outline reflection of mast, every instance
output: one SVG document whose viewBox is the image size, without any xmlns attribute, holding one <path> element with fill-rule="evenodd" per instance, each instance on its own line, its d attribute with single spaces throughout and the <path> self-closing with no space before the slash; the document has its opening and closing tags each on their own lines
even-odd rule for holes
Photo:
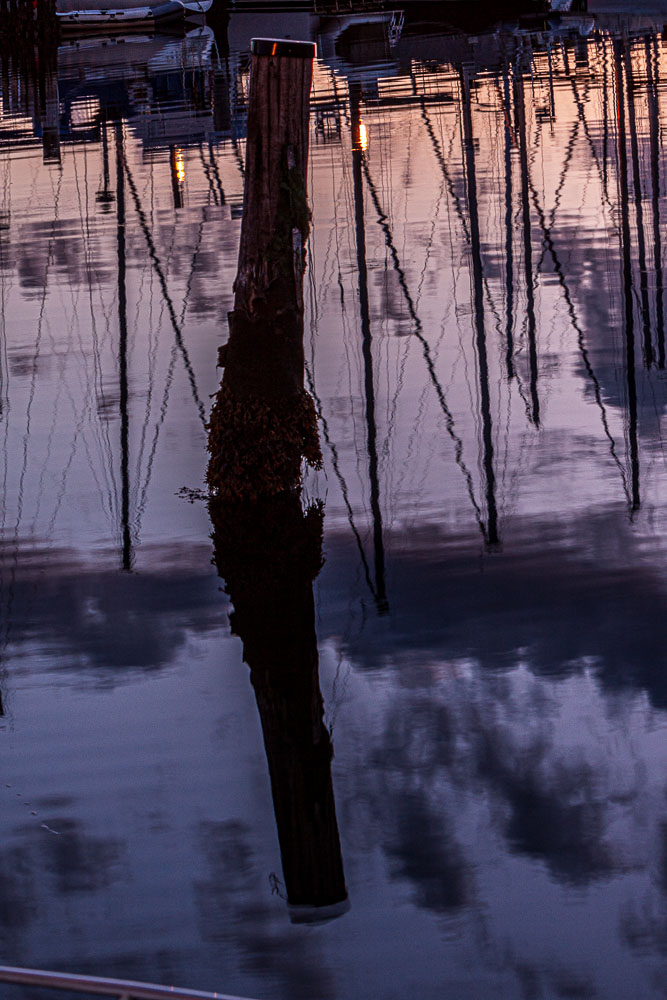
<svg viewBox="0 0 667 1000">
<path fill-rule="evenodd" d="M 121 512 L 122 536 L 122 569 L 129 571 L 132 565 L 132 546 L 129 521 L 129 438 L 127 344 L 128 335 L 127 324 L 126 261 L 125 216 L 125 193 L 122 122 L 117 122 L 115 126 L 116 170 L 118 285 L 119 351 L 120 410 L 121 424 Z"/>
<path fill-rule="evenodd" d="M 519 141 L 523 235 L 524 249 L 524 269 L 526 292 L 527 330 L 529 346 L 531 404 L 531 418 L 534 425 L 539 426 L 540 414 L 537 387 L 538 373 L 536 339 L 536 324 L 532 264 L 531 225 L 530 220 L 527 143 L 524 86 L 521 60 L 519 58 L 515 67 L 514 88 Z"/>
<path fill-rule="evenodd" d="M 365 144 L 362 140 L 362 125 L 360 115 L 361 88 L 359 84 L 350 84 L 350 112 L 353 144 L 352 151 L 355 215 L 355 228 L 359 282 L 359 295 L 362 341 L 362 353 L 364 364 L 365 412 L 366 419 L 369 466 L 370 498 L 373 526 L 375 573 L 375 596 L 378 612 L 383 615 L 388 609 L 386 592 L 382 516 L 380 502 L 375 411 L 372 347 L 366 254 L 362 173 L 362 162 Z"/>
<path fill-rule="evenodd" d="M 512 137 L 511 132 L 511 111 L 509 81 L 509 67 L 506 66 L 504 77 L 505 131 L 505 182 L 506 186 L 505 207 L 505 217 L 506 237 L 505 241 L 506 265 L 506 362 L 508 378 L 512 378 L 514 374 L 514 358 L 513 331 L 514 315 L 513 311 L 514 301 L 514 296 L 512 202 L 512 173 L 511 150 Z M 550 68 L 551 73 L 551 54 L 549 48 Z"/>
<path fill-rule="evenodd" d="M 499 542 L 493 461 L 493 447 L 488 364 L 484 321 L 483 278 L 475 166 L 474 143 L 472 126 L 470 85 L 467 68 L 462 68 L 460 75 L 466 184 L 470 219 L 471 252 L 473 268 L 475 335 L 479 367 L 483 449 L 483 465 L 486 483 L 487 515 L 486 541 L 491 546 Z"/>
<path fill-rule="evenodd" d="M 651 166 L 654 263 L 656 278 L 656 307 L 658 367 L 663 370 L 665 366 L 665 332 L 664 315 L 662 251 L 660 225 L 660 175 L 658 81 L 657 77 L 659 64 L 656 53 L 657 38 L 650 40 L 648 35 L 645 42 L 647 67 Z"/>
<path fill-rule="evenodd" d="M 625 73 L 627 93 L 628 117 L 632 161 L 633 185 L 637 230 L 638 258 L 640 281 L 640 293 L 644 348 L 644 358 L 646 365 L 650 366 L 653 360 L 653 349 L 650 326 L 650 313 L 647 276 L 641 183 L 634 91 L 634 79 L 632 65 L 632 55 L 629 42 L 625 42 Z"/>
<path fill-rule="evenodd" d="M 629 196 L 628 189 L 628 180 L 622 58 L 620 40 L 614 40 L 618 128 L 620 204 L 624 302 L 624 320 L 626 343 L 626 369 L 628 393 L 628 431 L 630 452 L 632 491 L 631 508 L 633 512 L 640 508 L 640 475 L 637 430 L 637 397 L 635 367 L 633 295 L 630 227 L 627 209 Z"/>
<path fill-rule="evenodd" d="M 110 204 L 115 199 L 110 189 L 109 150 L 107 127 L 107 123 L 104 119 L 101 123 L 102 154 L 103 168 L 103 188 L 96 193 L 96 202 L 101 205 L 103 211 L 108 211 Z"/>
<path fill-rule="evenodd" d="M 602 112 L 603 120 L 603 140 L 602 147 L 603 169 L 603 188 L 605 199 L 608 203 L 608 156 L 609 134 L 609 109 L 608 90 L 609 92 L 607 49 L 606 40 L 603 36 L 601 42 L 603 53 L 603 78 L 602 82 L 603 98 Z"/>
</svg>

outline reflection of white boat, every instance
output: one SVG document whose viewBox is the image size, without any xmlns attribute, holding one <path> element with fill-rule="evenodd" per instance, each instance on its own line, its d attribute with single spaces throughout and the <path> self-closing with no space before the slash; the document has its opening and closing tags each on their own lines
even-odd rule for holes
<svg viewBox="0 0 667 1000">
<path fill-rule="evenodd" d="M 144 0 L 112 0 L 113 6 L 100 6 L 100 0 L 57 0 L 57 16 L 62 27 L 73 29 L 91 29 L 108 26 L 133 27 L 140 27 L 185 17 L 194 14 L 205 14 L 211 7 L 213 0 L 156 0 L 152 2 Z"/>
</svg>

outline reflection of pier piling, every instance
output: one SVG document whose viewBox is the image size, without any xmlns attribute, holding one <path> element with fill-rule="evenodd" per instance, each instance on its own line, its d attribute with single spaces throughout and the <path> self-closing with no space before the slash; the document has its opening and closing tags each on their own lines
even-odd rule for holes
<svg viewBox="0 0 667 1000">
<path fill-rule="evenodd" d="M 313 399 L 304 391 L 303 314 L 304 247 L 309 223 L 306 189 L 309 101 L 314 48 L 310 43 L 257 41 L 253 43 L 243 224 L 229 340 L 220 357 L 225 369 L 210 419 L 208 480 L 216 564 L 233 604 L 232 628 L 241 637 L 259 710 L 269 770 L 287 896 L 293 920 L 321 920 L 336 916 L 348 907 L 331 776 L 332 743 L 324 721 L 324 708 L 319 686 L 317 641 L 312 583 L 322 564 L 322 506 L 317 504 L 303 512 L 300 487 L 303 460 L 319 465 L 320 453 Z"/>
<path fill-rule="evenodd" d="M 334 916 L 348 908 L 331 773 L 332 742 L 324 720 L 324 707 L 319 685 L 317 640 L 312 582 L 322 566 L 322 509 L 316 505 L 304 513 L 299 495 L 289 493 L 247 504 L 210 502 L 216 565 L 235 609 L 230 619 L 233 631 L 241 638 L 258 707 L 268 765 L 286 892 L 294 920 L 321 920 Z"/>
</svg>

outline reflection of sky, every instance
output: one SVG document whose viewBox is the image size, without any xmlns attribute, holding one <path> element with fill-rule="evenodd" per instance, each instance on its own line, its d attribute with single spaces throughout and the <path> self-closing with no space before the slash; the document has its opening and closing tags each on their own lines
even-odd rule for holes
<svg viewBox="0 0 667 1000">
<path fill-rule="evenodd" d="M 125 129 L 124 152 L 160 266 L 152 264 L 132 191 L 126 182 L 131 576 L 120 573 L 121 493 L 116 202 L 106 212 L 95 198 L 103 183 L 101 143 L 62 144 L 62 164 L 44 164 L 39 148 L 18 144 L 2 163 L 1 301 L 3 310 L 0 595 L 3 780 L 0 784 L 0 937 L 7 960 L 271 997 L 442 996 L 443 983 L 453 996 L 663 996 L 665 931 L 665 772 L 664 373 L 642 366 L 639 312 L 635 323 L 640 509 L 630 516 L 631 453 L 613 128 L 604 147 L 601 40 L 590 41 L 590 69 L 573 84 L 555 50 L 555 117 L 545 119 L 549 91 L 542 54 L 526 92 L 540 427 L 530 421 L 531 382 L 518 131 L 505 129 L 502 82 L 486 73 L 473 95 L 494 482 L 501 545 L 487 552 L 482 535 L 488 516 L 479 359 L 475 348 L 469 218 L 458 103 L 428 100 L 429 92 L 458 94 L 452 71 L 424 65 L 378 82 L 376 93 L 402 100 L 361 105 L 369 137 L 364 190 L 373 372 L 365 372 L 360 331 L 351 141 L 346 106 L 313 136 L 311 151 L 312 234 L 306 292 L 306 379 L 321 412 L 325 471 L 307 478 L 307 493 L 326 499 L 324 567 L 315 585 L 322 688 L 335 748 L 334 783 L 351 911 L 328 926 L 291 926 L 280 893 L 280 863 L 259 721 L 239 641 L 228 634 L 226 599 L 212 565 L 207 510 L 177 492 L 201 487 L 206 439 L 192 390 L 208 409 L 236 264 L 243 149 L 226 138 L 212 146 L 184 146 L 183 208 L 174 209 L 168 147 L 146 153 L 139 126 Z M 366 391 L 371 373 L 389 615 L 377 616 Z M 316 92 L 346 96 L 346 81 L 323 64 L 316 71 Z M 646 104 L 639 100 L 640 160 L 648 198 L 650 169 Z M 508 277 L 513 281 L 514 378 L 507 379 Z M 508 273 L 506 152 L 510 160 L 512 275 Z M 110 191 L 116 193 L 114 130 L 109 127 Z M 640 288 L 633 213 L 633 281 Z M 544 219 L 559 261 L 545 246 Z"/>
</svg>

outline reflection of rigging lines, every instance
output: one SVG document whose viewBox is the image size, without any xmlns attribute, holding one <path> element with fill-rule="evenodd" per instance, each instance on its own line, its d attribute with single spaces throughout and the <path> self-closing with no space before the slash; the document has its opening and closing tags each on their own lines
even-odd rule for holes
<svg viewBox="0 0 667 1000">
<path fill-rule="evenodd" d="M 110 315 L 102 300 L 102 285 L 97 282 L 105 325 L 105 335 L 101 342 L 98 333 L 97 315 L 93 300 L 93 271 L 91 265 L 91 238 L 89 220 L 87 159 L 85 176 L 86 202 L 85 222 L 78 173 L 76 147 L 72 147 L 72 162 L 75 176 L 88 291 L 88 300 L 90 315 L 94 381 L 96 397 L 106 410 L 106 397 L 103 378 L 100 348 L 110 337 Z M 108 499 L 108 506 L 104 501 L 104 490 L 95 470 L 95 465 L 88 446 L 87 437 L 83 434 L 83 442 L 89 467 L 100 496 L 102 510 L 108 509 L 111 520 L 115 517 L 114 504 L 118 506 L 117 487 L 113 463 L 113 452 L 106 423 L 93 422 L 92 427 L 98 443 L 99 453 L 106 458 L 100 463 Z M 91 413 L 93 392 L 90 378 L 87 377 L 83 415 Z M 87 352 L 81 343 L 81 366 L 88 376 Z M 73 290 L 70 286 L 73 316 L 77 318 L 77 308 Z M 76 417 L 76 407 L 71 392 L 67 387 L 67 392 L 73 412 Z M 108 163 L 105 156 L 105 168 Z"/>
<path fill-rule="evenodd" d="M 616 452 L 616 444 L 610 430 L 605 406 L 602 398 L 601 387 L 592 365 L 586 345 L 584 332 L 578 322 L 571 293 L 567 282 L 562 264 L 553 240 L 552 231 L 555 224 L 557 210 L 576 139 L 579 122 L 583 123 L 586 131 L 587 125 L 583 110 L 583 104 L 577 94 L 578 118 L 574 124 L 567 147 L 558 186 L 556 199 L 548 223 L 544 210 L 540 204 L 536 188 L 530 178 L 528 165 L 527 181 L 533 203 L 536 210 L 543 235 L 544 254 L 548 251 L 552 259 L 557 277 L 562 290 L 571 324 L 577 336 L 578 347 L 588 376 L 593 386 L 595 401 L 600 410 L 603 429 L 609 443 L 611 456 L 620 473 L 624 491 L 628 498 L 628 488 L 625 472 Z M 538 269 L 542 266 L 540 261 Z"/>
<path fill-rule="evenodd" d="M 625 472 L 616 452 L 615 440 L 610 431 L 606 409 L 602 397 L 601 387 L 590 360 L 586 343 L 584 332 L 578 321 L 571 294 L 567 283 L 562 265 L 551 234 L 551 229 L 548 225 L 535 188 L 531 180 L 530 183 L 531 196 L 539 219 L 545 245 L 550 253 L 566 305 L 571 324 L 577 336 L 578 347 L 588 376 L 593 386 L 596 403 L 600 411 L 604 433 L 609 442 L 611 455 L 620 473 L 625 494 L 629 500 L 627 482 Z"/>
<path fill-rule="evenodd" d="M 135 537 L 139 538 L 141 517 L 145 506 L 146 495 L 151 475 L 160 429 L 156 429 L 147 464 L 146 480 L 143 490 L 139 488 L 143 460 L 155 386 L 155 373 L 159 344 L 158 332 L 161 327 L 166 303 L 162 301 L 154 335 L 149 340 L 149 384 L 146 399 L 146 405 L 137 454 L 135 474 L 136 485 L 134 498 L 135 512 L 134 527 Z M 177 344 L 173 344 L 171 351 L 171 358 L 163 394 L 166 398 L 163 403 L 163 416 L 159 424 L 160 428 L 166 412 L 173 372 L 178 356 Z M 173 226 L 171 244 L 167 251 L 166 264 L 167 273 L 170 265 L 176 239 L 177 227 Z M 153 330 L 152 306 L 152 281 L 154 273 L 151 265 L 151 310 L 150 329 Z"/>
<path fill-rule="evenodd" d="M 372 575 L 360 533 L 355 523 L 354 512 L 349 496 L 349 489 L 341 468 L 337 445 L 333 441 L 322 403 L 316 388 L 314 372 L 314 358 L 311 366 L 304 360 L 305 372 L 309 391 L 314 401 L 317 415 L 322 427 L 324 439 L 331 453 L 333 470 L 339 485 L 349 524 L 353 534 L 359 553 L 365 580 L 372 596 L 377 606 L 379 599 L 378 590 L 372 579 Z M 342 285 L 338 243 L 336 238 L 337 282 L 339 286 L 344 330 L 347 325 L 345 318 L 346 314 L 344 290 Z M 314 296 L 315 290 L 312 280 L 313 267 L 312 258 L 312 236 L 309 242 L 309 250 L 311 257 L 309 269 L 311 296 Z M 316 320 L 319 307 L 319 301 L 314 297 L 314 317 Z M 338 233 L 338 227 L 336 223 L 331 230 L 331 242 Z M 337 213 L 338 196 L 335 194 L 333 201 L 334 213 Z"/>
<path fill-rule="evenodd" d="M 339 484 L 347 514 L 348 522 L 355 538 L 363 568 L 366 582 L 374 600 L 378 602 L 378 595 L 373 580 L 361 537 L 354 520 L 354 513 L 349 497 L 349 493 L 346 481 L 341 471 L 337 447 L 330 434 L 328 423 L 325 416 L 321 400 L 317 393 L 313 376 L 310 366 L 307 361 L 304 363 L 309 391 L 315 403 L 316 411 L 322 427 L 324 438 L 331 452 L 333 469 Z"/>
<path fill-rule="evenodd" d="M 589 137 L 589 130 L 584 111 L 585 95 L 583 101 L 577 91 L 574 79 L 567 74 L 572 83 L 577 109 L 577 116 L 566 149 L 566 153 L 557 188 L 556 197 L 549 222 L 539 201 L 537 191 L 530 177 L 530 166 L 526 163 L 528 188 L 535 208 L 543 235 L 543 256 L 547 251 L 552 259 L 557 277 L 562 290 L 571 324 L 577 336 L 578 347 L 588 376 L 593 386 L 594 398 L 600 411 L 603 430 L 609 442 L 610 454 L 620 473 L 624 491 L 628 498 L 628 486 L 625 471 L 616 451 L 616 444 L 610 429 L 606 410 L 602 397 L 601 387 L 592 365 L 586 345 L 584 332 L 578 321 L 572 297 L 561 261 L 555 246 L 552 233 L 555 223 L 561 195 L 570 163 L 580 122 L 583 126 L 593 154 L 596 152 Z M 596 166 L 600 169 L 598 157 L 593 155 Z"/>
<path fill-rule="evenodd" d="M 158 420 L 156 421 L 153 438 L 147 462 L 145 480 L 140 492 L 135 514 L 135 532 L 139 534 L 141 519 L 144 511 L 160 434 L 166 416 L 169 398 L 178 352 L 177 344 L 173 343 Z M 200 251 L 205 221 L 205 209 L 202 209 L 202 217 L 200 222 L 198 238 L 192 258 L 191 265 L 180 315 L 179 326 L 182 327 L 186 313 L 198 256 Z"/>
<path fill-rule="evenodd" d="M 646 251 L 644 233 L 641 175 L 639 159 L 639 152 L 636 122 L 636 114 L 634 94 L 635 86 L 629 43 L 625 43 L 625 74 L 633 183 L 637 239 L 637 247 L 640 282 L 640 307 L 643 335 L 644 357 L 646 366 L 650 367 L 653 361 L 653 350 L 650 325 L 650 312 L 646 263 Z"/>
<path fill-rule="evenodd" d="M 0 532 L 4 532 L 7 509 L 6 501 L 7 493 L 7 481 L 9 465 L 8 454 L 8 440 L 10 407 L 6 323 L 6 303 L 11 288 L 6 277 L 9 272 L 9 261 L 5 260 L 6 241 L 0 229 L 0 334 L 2 339 L 0 345 L 0 421 L 4 420 L 3 449 L 4 464 L 1 507 L 2 515 Z M 6 154 L 4 165 L 3 190 L 3 216 L 8 226 L 11 215 L 11 157 Z M 2 563 L 0 559 L 0 581 L 2 578 Z"/>
<path fill-rule="evenodd" d="M 421 109 L 421 116 L 433 147 L 435 157 L 439 165 L 464 236 L 467 244 L 471 246 L 471 238 L 470 231 L 460 196 L 458 194 L 439 141 L 429 115 L 425 94 L 420 94 L 419 105 Z M 484 272 L 482 279 L 487 303 L 495 319 L 497 330 L 501 324 L 501 319 L 492 296 L 487 276 Z M 413 93 L 418 96 L 417 82 L 414 70 L 411 70 L 411 78 Z"/>
<path fill-rule="evenodd" d="M 18 565 L 19 543 L 19 534 L 23 513 L 25 479 L 28 462 L 31 416 L 36 389 L 38 363 L 41 345 L 48 285 L 48 274 L 53 258 L 59 215 L 59 202 L 63 176 L 61 171 L 59 175 L 55 195 L 54 212 L 44 272 L 43 292 L 39 311 L 31 378 L 26 414 L 26 428 L 23 438 L 23 461 L 19 478 L 17 502 L 17 516 L 14 530 L 12 566 L 9 580 L 4 635 L 0 657 L 4 655 L 10 641 L 15 582 Z M 5 561 L 0 557 L 0 566 Z"/>
<path fill-rule="evenodd" d="M 378 218 L 378 222 L 384 234 L 386 246 L 389 250 L 393 265 L 412 320 L 412 335 L 416 337 L 422 346 L 423 355 L 429 375 L 445 418 L 445 425 L 448 434 L 455 446 L 455 460 L 463 475 L 478 525 L 483 536 L 486 540 L 486 531 L 480 507 L 474 495 L 474 486 L 472 476 L 463 458 L 463 442 L 455 429 L 454 417 L 447 403 L 446 397 L 435 368 L 430 345 L 423 332 L 422 324 L 414 305 L 393 239 L 387 216 L 382 209 L 377 192 L 369 171 L 367 159 L 364 155 L 362 162 L 365 176 Z"/>
<path fill-rule="evenodd" d="M 665 342 L 663 270 L 662 263 L 662 245 L 660 227 L 660 161 L 659 138 L 659 101 L 658 97 L 659 79 L 659 66 L 657 48 L 657 40 L 655 36 L 651 40 L 646 36 L 645 43 L 649 97 L 651 172 L 654 260 L 653 260 L 656 277 L 656 305 L 658 352 L 658 369 L 665 369 Z"/>
<path fill-rule="evenodd" d="M 206 429 L 206 416 L 204 406 L 199 396 L 194 372 L 187 349 L 183 340 L 182 332 L 167 286 L 164 274 L 137 190 L 127 159 L 123 153 L 123 165 L 141 227 L 166 305 L 178 349 L 182 357 L 195 404 L 197 408 L 202 426 Z"/>
<path fill-rule="evenodd" d="M 86 379 L 86 391 L 80 415 L 63 371 L 57 390 L 52 425 L 46 447 L 46 455 L 36 492 L 37 496 L 32 528 L 34 534 L 39 516 L 45 475 L 51 452 L 53 437 L 58 425 L 57 412 L 61 389 L 65 389 L 76 423 L 76 428 L 69 459 L 62 470 L 60 490 L 57 496 L 54 511 L 50 517 L 47 537 L 50 537 L 65 493 L 67 476 L 75 454 L 77 441 L 82 432 L 84 423 L 92 409 L 92 387 L 90 379 Z M 82 235 L 89 296 L 92 295 L 92 272 L 90 264 L 90 233 L 88 225 L 83 226 L 83 208 L 76 161 L 76 151 L 73 152 L 72 160 L 74 168 L 82 229 Z M 113 518 L 113 503 L 111 486 L 108 479 L 110 473 L 115 492 L 115 483 L 111 455 L 111 446 L 107 433 L 103 434 L 107 447 L 104 446 L 104 441 L 100 439 L 100 452 L 107 452 L 107 462 L 102 462 L 102 470 L 107 479 L 107 485 L 109 501 L 109 513 Z M 98 478 L 85 435 L 83 435 L 84 446 L 89 467 L 102 501 L 102 509 L 105 508 L 102 486 Z M 70 284 L 73 319 L 78 319 L 77 304 L 73 289 Z M 69 322 L 68 354 L 72 343 L 72 332 L 77 323 Z M 87 372 L 86 352 L 82 350 L 82 363 Z M 95 322 L 95 312 L 91 305 L 91 318 L 94 326 Z M 88 211 L 86 206 L 86 219 Z"/>
</svg>

